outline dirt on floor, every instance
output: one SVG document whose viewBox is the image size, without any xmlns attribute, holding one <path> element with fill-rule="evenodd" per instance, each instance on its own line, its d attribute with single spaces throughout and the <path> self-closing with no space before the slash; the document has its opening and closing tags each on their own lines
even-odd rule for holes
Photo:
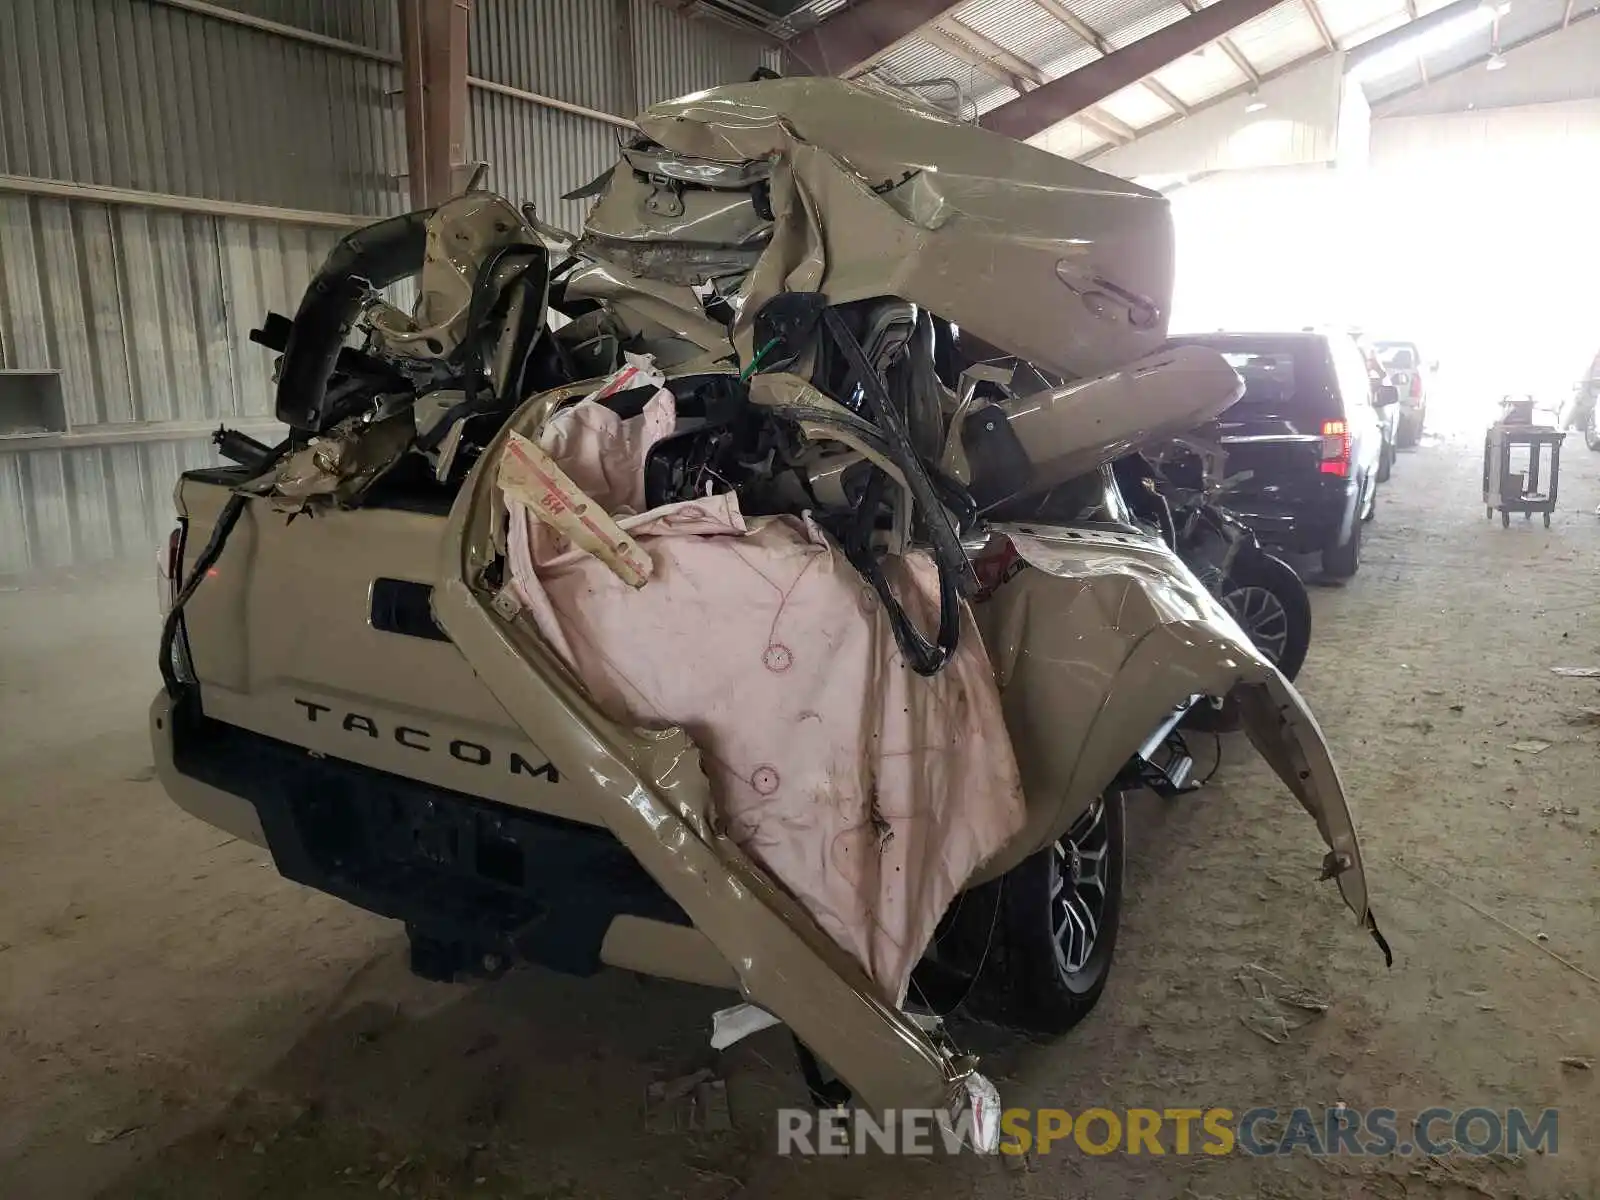
<svg viewBox="0 0 1600 1200">
<path fill-rule="evenodd" d="M 1133 803 L 1128 894 L 1114 975 L 1099 1009 L 1069 1037 L 1039 1045 L 980 1028 L 959 1029 L 1011 1105 L 1070 1109 L 1306 1107 L 1560 1109 L 1557 1153 L 1477 1157 L 1087 1156 L 1072 1146 L 1019 1160 L 778 1157 L 774 1109 L 805 1099 L 789 1041 L 772 1029 L 719 1056 L 707 1048 L 708 1017 L 726 995 L 612 972 L 584 981 L 528 969 L 477 987 L 427 984 L 409 977 L 399 928 L 279 879 L 264 853 L 182 815 L 154 783 L 144 713 L 154 689 L 154 588 L 147 576 L 100 575 L 0 593 L 0 1197 L 240 1197 L 411 1196 L 858 1200 L 919 1196 L 1187 1200 L 1229 1197 L 1600 1197 L 1600 679 L 1556 676 L 1550 668 L 1600 665 L 1600 458 L 1571 443 L 1555 527 L 1484 520 L 1475 445 L 1432 441 L 1401 459 L 1369 531 L 1364 568 L 1346 587 L 1314 587 L 1315 643 L 1300 681 L 1342 765 L 1363 837 L 1376 911 L 1396 955 L 1392 970 L 1316 875 L 1322 852 L 1313 826 L 1238 736 L 1224 737 L 1215 781 L 1191 798 Z M 727 1080 L 731 1132 L 661 1133 L 646 1106 L 648 1085 L 703 1068 Z M 1327 1003 L 1327 1012 L 1273 1024 L 1247 985 L 1259 966 L 1299 983 Z"/>
</svg>

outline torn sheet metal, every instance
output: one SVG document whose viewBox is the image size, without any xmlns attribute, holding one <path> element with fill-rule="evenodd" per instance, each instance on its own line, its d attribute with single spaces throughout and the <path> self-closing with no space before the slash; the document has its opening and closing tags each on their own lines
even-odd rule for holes
<svg viewBox="0 0 1600 1200">
<path fill-rule="evenodd" d="M 364 416 L 347 419 L 328 433 L 289 455 L 261 477 L 242 486 L 241 491 L 266 497 L 274 509 L 292 516 L 314 510 L 320 505 L 352 506 L 365 491 L 397 463 L 414 439 L 415 430 L 410 410 L 404 410 L 372 422 Z"/>
<path fill-rule="evenodd" d="M 366 314 L 382 350 L 389 354 L 418 359 L 444 359 L 454 353 L 466 331 L 475 286 L 482 267 L 497 251 L 510 246 L 538 246 L 542 244 L 519 212 L 508 200 L 492 192 L 467 192 L 440 205 L 428 216 L 424 257 L 414 309 L 410 315 L 380 299 L 369 306 Z"/>
<path fill-rule="evenodd" d="M 992 659 L 1030 807 L 1028 836 L 1018 841 L 1021 848 L 1042 844 L 1067 829 L 1176 703 L 1195 693 L 1238 696 L 1250 740 L 1317 824 L 1327 850 L 1324 878 L 1335 878 L 1346 905 L 1375 935 L 1360 852 L 1345 789 L 1314 719 L 1297 691 L 1257 652 L 1236 622 L 1162 543 L 1104 532 L 1001 525 L 993 530 L 1029 568 L 1008 575 L 976 609 Z M 1003 857 L 990 864 L 985 874 L 1012 865 Z"/>
<path fill-rule="evenodd" d="M 1023 826 L 1023 798 L 989 663 L 969 611 L 958 653 L 937 677 L 921 679 L 902 661 L 881 606 L 854 569 L 810 521 L 795 516 L 746 518 L 731 492 L 619 518 L 654 564 L 651 585 L 635 591 L 594 560 L 560 545 L 519 503 L 508 504 L 508 572 L 526 613 L 605 713 L 622 724 L 645 728 L 684 727 L 700 747 L 716 806 L 713 823 L 795 895 L 819 926 L 867 970 L 882 1001 L 897 1005 L 942 913 L 974 871 Z M 604 509 L 624 513 L 641 499 L 644 454 L 676 422 L 673 396 L 661 390 L 637 417 L 623 421 L 603 405 L 586 401 L 558 413 L 540 434 L 540 446 Z M 887 570 L 912 619 L 931 626 L 939 605 L 936 570 L 923 554 L 888 561 Z"/>
</svg>

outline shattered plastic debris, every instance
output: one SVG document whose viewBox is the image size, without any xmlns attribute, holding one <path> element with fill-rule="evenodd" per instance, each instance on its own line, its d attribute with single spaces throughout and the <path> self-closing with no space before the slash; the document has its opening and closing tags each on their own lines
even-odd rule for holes
<svg viewBox="0 0 1600 1200">
<path fill-rule="evenodd" d="M 138 1131 L 144 1127 L 136 1125 L 104 1127 L 96 1128 L 88 1133 L 86 1139 L 91 1145 L 102 1145 L 117 1141 Z"/>
<path fill-rule="evenodd" d="M 970 1127 L 971 1148 L 980 1154 L 988 1155 L 996 1152 L 999 1145 L 1000 1121 L 1002 1113 L 999 1093 L 993 1083 L 976 1071 L 972 1071 L 962 1080 L 964 1107 L 971 1115 Z"/>
<path fill-rule="evenodd" d="M 655 1133 L 722 1132 L 733 1128 L 724 1082 L 709 1069 L 702 1069 L 689 1075 L 648 1084 L 646 1096 L 646 1125 Z"/>
<path fill-rule="evenodd" d="M 722 1050 L 755 1033 L 781 1023 L 780 1019 L 769 1012 L 755 1005 L 746 1003 L 715 1011 L 712 1018 L 713 1028 L 710 1044 L 713 1049 Z"/>
<path fill-rule="evenodd" d="M 1551 747 L 1551 743 L 1535 739 L 1531 739 L 1512 743 L 1509 748 L 1513 751 L 1534 755 L 1538 754 Z"/>
<path fill-rule="evenodd" d="M 1306 987 L 1255 963 L 1249 963 L 1236 977 L 1245 997 L 1253 1003 L 1250 1010 L 1240 1016 L 1241 1023 L 1248 1029 L 1274 1044 L 1286 1044 L 1292 1033 L 1328 1011 L 1330 1004 Z"/>
</svg>

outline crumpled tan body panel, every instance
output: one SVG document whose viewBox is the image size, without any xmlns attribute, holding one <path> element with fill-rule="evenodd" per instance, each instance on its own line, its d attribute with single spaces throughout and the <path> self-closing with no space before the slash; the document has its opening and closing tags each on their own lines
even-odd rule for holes
<svg viewBox="0 0 1600 1200">
<path fill-rule="evenodd" d="M 742 363 L 751 359 L 751 324 L 764 301 L 784 291 L 821 290 L 836 304 L 888 295 L 922 305 L 990 344 L 1069 377 L 1099 374 L 1154 352 L 1165 339 L 1173 276 L 1173 233 L 1167 200 L 1154 192 L 1011 139 L 947 119 L 840 79 L 800 78 L 717 88 L 649 108 L 637 120 L 645 135 L 682 156 L 723 163 L 771 159 L 772 239 L 744 281 L 734 337 Z M 627 247 L 673 243 L 705 250 L 749 246 L 748 206 L 729 206 L 719 225 L 715 203 L 704 213 L 662 217 L 644 206 L 630 168 L 623 163 L 585 223 L 588 252 L 604 255 L 613 246 L 631 269 L 639 266 Z"/>
<path fill-rule="evenodd" d="M 641 862 L 731 965 L 744 995 L 788 1024 L 873 1109 L 948 1104 L 971 1063 L 943 1052 L 908 1016 L 881 1002 L 861 967 L 719 829 L 698 750 L 682 730 L 646 731 L 620 727 L 601 714 L 523 614 L 497 607 L 483 574 L 498 555 L 494 533 L 499 507 L 494 468 L 512 429 L 526 423 L 526 412 L 488 448 L 451 513 L 434 598 L 436 618 L 507 713 L 550 756 L 574 794 Z M 1029 801 L 1028 826 L 986 869 L 996 874 L 1050 843 L 1115 776 L 1172 706 L 1198 692 L 1221 695 L 1243 682 L 1252 737 L 1318 823 L 1332 854 L 1346 865 L 1338 880 L 1351 909 L 1366 917 L 1365 888 L 1350 815 L 1321 735 L 1302 701 L 1179 560 L 1152 539 L 1129 533 L 1110 539 L 1030 527 L 1003 530 L 1037 566 L 1006 583 L 977 610 L 995 666 Z"/>
<path fill-rule="evenodd" d="M 1367 917 L 1367 894 L 1356 835 L 1344 791 L 1320 730 L 1297 690 L 1254 648 L 1228 613 L 1169 549 L 1153 538 L 1098 529 L 1025 525 L 995 527 L 994 538 L 1009 540 L 1029 566 L 974 606 L 998 684 L 1028 803 L 1028 824 L 1009 850 L 986 866 L 984 877 L 996 876 L 1063 834 L 1175 707 L 1197 694 L 1238 696 L 1251 740 L 1315 820 L 1328 850 L 1347 866 L 1336 875 L 1343 895 L 1358 919 Z"/>
</svg>

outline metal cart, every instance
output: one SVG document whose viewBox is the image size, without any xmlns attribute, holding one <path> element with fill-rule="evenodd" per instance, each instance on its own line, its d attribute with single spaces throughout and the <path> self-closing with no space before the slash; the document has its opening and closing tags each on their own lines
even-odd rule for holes
<svg viewBox="0 0 1600 1200">
<path fill-rule="evenodd" d="M 1484 443 L 1483 496 L 1488 520 L 1499 510 L 1503 527 L 1509 526 L 1511 513 L 1521 512 L 1527 520 L 1535 513 L 1541 514 L 1547 529 L 1557 502 L 1561 444 L 1567 434 L 1553 427 L 1534 424 L 1532 401 L 1503 401 L 1501 421 L 1490 427 Z"/>
</svg>

